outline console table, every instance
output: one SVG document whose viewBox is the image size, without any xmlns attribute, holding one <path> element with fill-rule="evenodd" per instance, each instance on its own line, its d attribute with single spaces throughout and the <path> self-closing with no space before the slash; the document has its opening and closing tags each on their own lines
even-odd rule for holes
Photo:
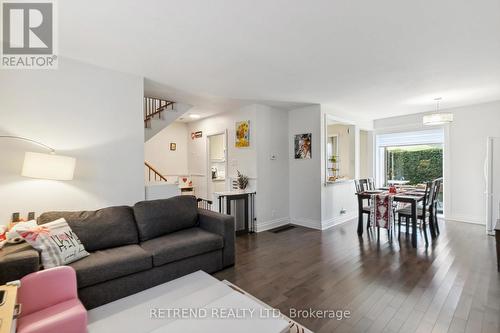
<svg viewBox="0 0 500 333">
<path fill-rule="evenodd" d="M 256 192 L 248 190 L 233 190 L 231 191 L 213 192 L 217 196 L 219 207 L 219 212 L 223 214 L 223 202 L 226 209 L 226 215 L 231 215 L 231 201 L 242 200 L 244 201 L 245 209 L 244 215 L 245 217 L 245 230 L 237 230 L 237 234 L 240 233 L 251 233 L 255 232 L 255 198 Z"/>
</svg>

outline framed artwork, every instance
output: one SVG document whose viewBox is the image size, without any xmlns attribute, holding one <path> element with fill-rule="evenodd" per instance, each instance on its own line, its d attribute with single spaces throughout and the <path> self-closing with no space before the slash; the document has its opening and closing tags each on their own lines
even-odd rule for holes
<svg viewBox="0 0 500 333">
<path fill-rule="evenodd" d="M 176 151 L 176 143 L 170 143 L 170 151 Z"/>
<path fill-rule="evenodd" d="M 197 139 L 202 137 L 202 131 L 198 131 L 196 132 L 192 132 L 191 134 L 191 138 L 192 140 Z"/>
<path fill-rule="evenodd" d="M 311 133 L 308 133 L 304 134 L 299 134 L 295 135 L 294 146 L 294 151 L 295 159 L 311 159 L 312 157 L 312 135 Z"/>
<path fill-rule="evenodd" d="M 245 148 L 250 146 L 250 122 L 251 121 L 247 120 L 246 121 L 242 121 L 238 122 L 235 123 L 235 147 L 240 148 Z"/>
</svg>

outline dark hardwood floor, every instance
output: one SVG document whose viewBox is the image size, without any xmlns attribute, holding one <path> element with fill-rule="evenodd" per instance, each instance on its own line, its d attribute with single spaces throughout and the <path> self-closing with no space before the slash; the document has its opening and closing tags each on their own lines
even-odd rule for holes
<svg viewBox="0 0 500 333">
<path fill-rule="evenodd" d="M 369 234 L 365 233 L 362 239 L 357 237 L 355 221 L 322 232 L 300 227 L 277 233 L 267 232 L 237 237 L 237 256 L 236 265 L 214 275 L 220 279 L 226 279 L 288 315 L 290 308 L 327 310 L 342 309 L 351 311 L 351 318 L 343 320 L 319 319 L 295 319 L 314 332 L 500 332 L 500 275 L 497 271 L 493 237 L 486 236 L 483 226 L 441 220 L 441 235 L 426 249 L 420 234 L 418 249 L 411 248 L 410 238 L 402 234 L 399 243 L 396 235 L 392 244 L 388 242 L 386 233 L 382 232 L 379 244 L 375 233 Z"/>
</svg>

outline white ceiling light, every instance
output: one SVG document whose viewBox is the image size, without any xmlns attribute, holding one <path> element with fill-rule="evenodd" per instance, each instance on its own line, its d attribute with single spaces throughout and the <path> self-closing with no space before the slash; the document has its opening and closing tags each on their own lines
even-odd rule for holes
<svg viewBox="0 0 500 333">
<path fill-rule="evenodd" d="M 189 117 L 193 119 L 199 119 L 200 117 L 200 115 L 196 114 L 190 114 Z"/>
<path fill-rule="evenodd" d="M 447 124 L 453 122 L 453 114 L 451 113 L 439 113 L 439 110 L 441 98 L 437 98 L 435 99 L 436 103 L 436 113 L 423 116 L 423 124 L 427 126 L 431 126 L 442 125 Z"/>
</svg>

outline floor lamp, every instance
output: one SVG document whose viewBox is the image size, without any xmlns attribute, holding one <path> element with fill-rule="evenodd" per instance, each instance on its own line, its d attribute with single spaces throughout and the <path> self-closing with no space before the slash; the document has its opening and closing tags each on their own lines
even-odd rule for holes
<svg viewBox="0 0 500 333">
<path fill-rule="evenodd" d="M 0 139 L 10 139 L 26 141 L 40 146 L 48 150 L 49 154 L 45 153 L 25 152 L 25 156 L 21 175 L 27 177 L 40 179 L 61 180 L 72 180 L 74 176 L 74 171 L 76 163 L 76 159 L 72 157 L 57 155 L 54 149 L 38 141 L 23 137 L 6 135 L 0 135 Z"/>
</svg>

